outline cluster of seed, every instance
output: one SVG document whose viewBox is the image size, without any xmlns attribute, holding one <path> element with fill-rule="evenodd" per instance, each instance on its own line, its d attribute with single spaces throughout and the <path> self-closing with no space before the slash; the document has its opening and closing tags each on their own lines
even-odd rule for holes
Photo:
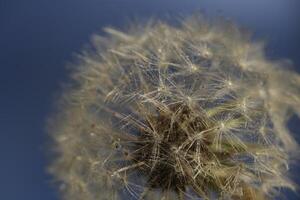
<svg viewBox="0 0 300 200">
<path fill-rule="evenodd" d="M 51 131 L 54 141 L 55 158 L 50 168 L 59 183 L 63 199 L 72 200 L 158 199 L 162 200 L 223 199 L 264 200 L 280 194 L 280 188 L 296 189 L 294 185 L 287 177 L 290 153 L 297 151 L 297 146 L 287 127 L 287 121 L 292 114 L 300 115 L 300 76 L 286 68 L 288 62 L 267 60 L 264 54 L 263 43 L 252 42 L 238 29 L 229 23 L 221 23 L 209 24 L 200 19 L 193 17 L 173 26 L 160 22 L 150 23 L 144 26 L 134 26 L 125 33 L 114 29 L 106 28 L 107 37 L 95 36 L 93 50 L 82 54 L 73 76 L 74 82 L 69 90 L 64 93 L 59 113 L 54 121 Z"/>
</svg>

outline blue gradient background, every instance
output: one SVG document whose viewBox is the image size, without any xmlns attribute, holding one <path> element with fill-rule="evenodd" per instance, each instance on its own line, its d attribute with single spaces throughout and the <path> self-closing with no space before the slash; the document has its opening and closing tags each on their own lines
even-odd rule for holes
<svg viewBox="0 0 300 200">
<path fill-rule="evenodd" d="M 210 17 L 223 16 L 253 31 L 255 37 L 267 40 L 268 44 L 268 56 L 275 58 L 288 58 L 292 60 L 298 72 L 300 71 L 300 0 L 294 0 L 22 0 L 0 0 L 0 137 L 0 200 L 58 200 L 54 190 L 50 185 L 50 177 L 45 173 L 46 161 L 44 144 L 46 139 L 45 126 L 45 121 L 51 110 L 54 95 L 59 89 L 60 83 L 67 79 L 67 73 L 65 69 L 67 62 L 72 61 L 74 53 L 78 53 L 83 46 L 89 42 L 92 33 L 101 33 L 101 29 L 105 26 L 119 27 L 133 18 L 146 19 L 152 16 L 161 17 L 168 15 L 186 15 L 199 11 Z M 300 127 L 297 120 L 290 125 L 298 134 Z M 293 194 L 288 199 L 298 199 Z M 298 174 L 294 179 L 299 180 Z"/>
</svg>

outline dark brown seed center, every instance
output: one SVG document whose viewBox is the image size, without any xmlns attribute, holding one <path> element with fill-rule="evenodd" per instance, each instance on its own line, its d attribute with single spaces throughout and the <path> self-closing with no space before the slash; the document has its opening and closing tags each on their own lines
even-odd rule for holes
<svg viewBox="0 0 300 200">
<path fill-rule="evenodd" d="M 196 148 L 200 148 L 204 155 L 207 151 L 206 146 L 209 145 L 204 143 L 199 145 L 194 138 L 196 134 L 208 129 L 207 122 L 203 120 L 203 117 L 196 116 L 194 112 L 186 105 L 178 105 L 169 108 L 172 114 L 159 112 L 158 116 L 149 116 L 147 122 L 149 125 L 157 135 L 150 134 L 142 130 L 139 135 L 139 141 L 146 141 L 135 144 L 136 149 L 140 149 L 134 156 L 134 160 L 137 162 L 145 162 L 145 165 L 140 170 L 148 179 L 148 187 L 153 188 L 159 188 L 163 190 L 185 191 L 186 186 L 190 185 L 190 182 L 193 175 L 192 172 L 193 159 L 191 155 L 196 154 Z"/>
</svg>

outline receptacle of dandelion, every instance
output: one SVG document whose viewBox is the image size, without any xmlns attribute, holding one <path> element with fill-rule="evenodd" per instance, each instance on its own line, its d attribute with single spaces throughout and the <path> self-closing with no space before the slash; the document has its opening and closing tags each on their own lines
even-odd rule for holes
<svg viewBox="0 0 300 200">
<path fill-rule="evenodd" d="M 265 55 L 264 43 L 252 40 L 249 35 L 231 23 L 207 22 L 203 17 L 193 16 L 182 19 L 175 25 L 159 20 L 133 26 L 127 30 L 121 30 L 106 28 L 106 35 L 93 36 L 93 50 L 82 52 L 72 74 L 72 85 L 63 91 L 58 111 L 53 117 L 50 134 L 53 139 L 54 158 L 49 168 L 58 185 L 63 200 L 119 200 L 123 199 L 152 200 L 236 199 L 247 200 L 264 200 L 282 196 L 282 188 L 297 192 L 297 187 L 291 178 L 290 166 L 300 149 L 287 125 L 291 116 L 300 116 L 300 76 L 291 69 L 286 67 L 287 61 L 268 59 Z"/>
</svg>

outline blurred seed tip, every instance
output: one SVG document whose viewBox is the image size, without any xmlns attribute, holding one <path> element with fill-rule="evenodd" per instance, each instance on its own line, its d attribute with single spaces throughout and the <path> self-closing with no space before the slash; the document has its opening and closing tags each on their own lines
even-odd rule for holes
<svg viewBox="0 0 300 200">
<path fill-rule="evenodd" d="M 298 145 L 288 126 L 291 117 L 300 116 L 300 75 L 287 67 L 287 62 L 266 59 L 263 42 L 252 41 L 251 37 L 236 26 L 227 22 L 208 22 L 200 16 L 192 16 L 172 25 L 162 21 L 152 21 L 145 25 L 137 24 L 124 31 L 109 28 L 105 28 L 106 36 L 93 36 L 94 46 L 92 50 L 83 52 L 72 73 L 71 86 L 64 90 L 59 101 L 57 112 L 51 117 L 49 132 L 52 139 L 51 148 L 53 156 L 49 169 L 54 178 L 62 198 L 66 200 L 119 200 L 123 199 L 152 200 L 183 200 L 218 199 L 265 200 L 283 195 L 282 188 L 286 188 L 296 192 L 297 186 L 290 178 L 289 168 L 299 150 Z"/>
</svg>

